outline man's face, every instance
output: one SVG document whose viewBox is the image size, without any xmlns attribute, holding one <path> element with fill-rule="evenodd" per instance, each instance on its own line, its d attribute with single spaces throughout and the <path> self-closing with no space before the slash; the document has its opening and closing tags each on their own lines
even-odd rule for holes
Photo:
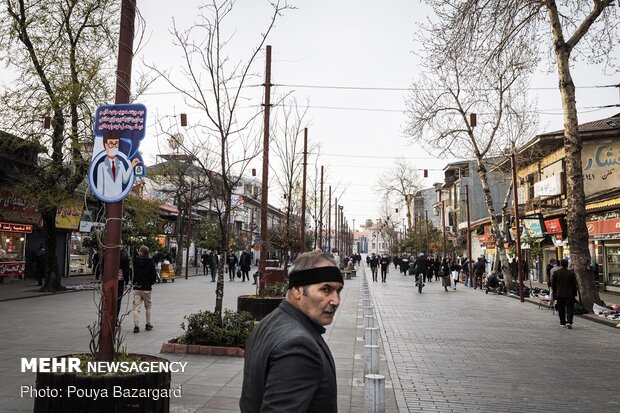
<svg viewBox="0 0 620 413">
<path fill-rule="evenodd" d="M 331 324 L 333 320 L 336 311 L 340 303 L 340 293 L 344 285 L 338 282 L 323 282 L 325 283 L 313 284 L 301 287 L 296 293 L 296 307 L 301 311 L 309 318 L 316 323 L 323 326 Z"/>
<path fill-rule="evenodd" d="M 108 139 L 104 142 L 104 146 L 106 153 L 108 157 L 115 157 L 118 152 L 120 141 L 119 139 Z"/>
</svg>

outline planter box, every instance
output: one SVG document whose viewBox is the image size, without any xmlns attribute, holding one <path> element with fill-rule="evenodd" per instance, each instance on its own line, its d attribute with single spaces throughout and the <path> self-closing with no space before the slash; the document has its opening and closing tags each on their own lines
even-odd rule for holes
<svg viewBox="0 0 620 413">
<path fill-rule="evenodd" d="M 237 347 L 229 347 L 213 346 L 188 344 L 181 344 L 175 343 L 176 339 L 171 339 L 168 343 L 163 343 L 160 352 L 163 353 L 181 353 L 209 355 L 237 357 L 244 357 L 244 349 Z"/>
<path fill-rule="evenodd" d="M 256 320 L 260 320 L 277 308 L 284 299 L 284 297 L 259 297 L 252 295 L 248 295 L 246 296 L 239 296 L 237 302 L 237 311 L 246 311 L 253 315 Z"/>
<path fill-rule="evenodd" d="M 170 398 L 161 396 L 157 399 L 147 393 L 140 397 L 115 397 L 113 389 L 150 389 L 165 393 L 170 391 L 171 372 L 154 372 L 135 374 L 130 374 L 85 375 L 73 373 L 43 373 L 39 372 L 36 376 L 36 389 L 49 389 L 46 394 L 53 394 L 56 390 L 61 397 L 36 397 L 33 412 L 38 413 L 48 412 L 53 413 L 61 412 L 66 413 L 97 412 L 142 412 L 169 413 Z M 163 358 L 147 355 L 139 355 L 142 362 L 170 362 Z M 69 394 L 68 389 L 70 385 L 76 388 L 76 393 Z"/>
</svg>

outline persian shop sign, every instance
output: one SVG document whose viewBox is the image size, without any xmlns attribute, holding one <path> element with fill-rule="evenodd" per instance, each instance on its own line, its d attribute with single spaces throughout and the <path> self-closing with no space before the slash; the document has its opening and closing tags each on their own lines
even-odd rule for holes
<svg viewBox="0 0 620 413">
<path fill-rule="evenodd" d="M 584 180 L 584 190 L 586 196 L 617 187 L 617 183 L 620 178 L 620 140 L 603 144 L 598 144 L 584 145 L 582 152 L 582 157 Z"/>
<path fill-rule="evenodd" d="M 534 197 L 549 196 L 556 196 L 562 194 L 562 175 L 559 173 L 557 173 L 552 176 L 538 182 L 534 183 Z"/>
<path fill-rule="evenodd" d="M 605 214 L 595 214 L 589 217 L 586 223 L 589 236 L 594 239 L 616 239 L 620 238 L 620 211 L 612 211 Z"/>
<path fill-rule="evenodd" d="M 26 224 L 20 224 L 12 223 L 0 222 L 0 231 L 7 232 L 30 233 L 32 232 L 32 225 Z"/>
</svg>

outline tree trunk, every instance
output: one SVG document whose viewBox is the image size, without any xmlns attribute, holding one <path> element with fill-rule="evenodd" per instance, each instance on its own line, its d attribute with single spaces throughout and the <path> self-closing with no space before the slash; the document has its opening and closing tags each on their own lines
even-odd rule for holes
<svg viewBox="0 0 620 413">
<path fill-rule="evenodd" d="M 568 240 L 570 248 L 571 263 L 577 278 L 581 301 L 586 311 L 590 312 L 594 303 L 602 304 L 600 297 L 596 288 L 594 276 L 586 267 L 590 254 L 588 248 L 589 237 L 585 217 L 585 195 L 583 183 L 583 175 L 581 154 L 583 145 L 578 129 L 578 122 L 575 98 L 575 87 L 571 76 L 569 63 L 570 51 L 567 47 L 561 47 L 556 45 L 556 58 L 558 67 L 559 83 L 564 114 L 564 140 L 566 171 L 567 201 L 567 211 L 566 215 Z"/>
<path fill-rule="evenodd" d="M 496 247 L 496 261 L 501 260 L 501 266 L 504 282 L 507 288 L 512 288 L 514 284 L 509 270 L 507 253 L 504 247 L 504 239 L 500 230 L 494 207 L 487 176 L 487 171 L 480 154 L 476 152 L 476 158 L 478 169 L 478 173 L 482 184 L 483 194 L 491 222 L 492 227 L 495 233 Z M 472 256 L 469 260 L 473 260 Z"/>
<path fill-rule="evenodd" d="M 41 214 L 43 219 L 44 235 L 44 239 L 46 252 L 45 261 L 45 267 L 44 284 L 40 291 L 47 291 L 54 292 L 64 290 L 65 288 L 61 283 L 61 275 L 59 272 L 57 257 L 56 240 L 56 228 L 55 223 L 56 219 L 57 207 L 42 209 Z"/>
</svg>

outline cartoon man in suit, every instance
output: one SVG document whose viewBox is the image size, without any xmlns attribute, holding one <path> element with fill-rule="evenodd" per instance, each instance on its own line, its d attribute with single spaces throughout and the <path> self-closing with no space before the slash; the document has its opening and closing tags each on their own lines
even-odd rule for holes
<svg viewBox="0 0 620 413">
<path fill-rule="evenodd" d="M 110 133 L 103 136 L 103 144 L 105 152 L 100 153 L 94 160 L 91 167 L 92 171 L 91 176 L 92 181 L 91 186 L 96 196 L 103 201 L 108 202 L 115 202 L 123 198 L 130 192 L 134 181 L 134 169 L 141 161 L 136 157 L 130 162 L 125 154 L 120 149 L 120 139 L 118 134 Z"/>
</svg>

